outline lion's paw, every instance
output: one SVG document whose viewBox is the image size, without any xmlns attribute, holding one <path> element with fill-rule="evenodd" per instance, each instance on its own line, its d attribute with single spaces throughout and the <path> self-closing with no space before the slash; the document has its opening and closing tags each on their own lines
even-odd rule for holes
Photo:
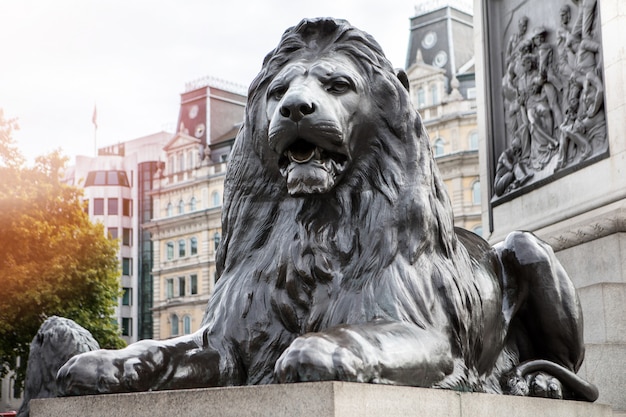
<svg viewBox="0 0 626 417">
<path fill-rule="evenodd" d="M 358 382 L 368 382 L 372 376 L 371 367 L 366 365 L 364 361 L 348 348 L 340 346 L 330 338 L 314 334 L 300 337 L 294 340 L 277 361 L 275 367 L 275 373 L 277 380 L 281 383 L 335 380 Z"/>
<path fill-rule="evenodd" d="M 151 378 L 154 368 L 154 364 L 139 356 L 130 355 L 123 350 L 97 350 L 72 357 L 59 371 L 57 375 L 57 388 L 59 396 L 85 395 L 92 394 L 144 391 L 150 389 Z"/>
<path fill-rule="evenodd" d="M 508 375 L 506 385 L 508 387 L 505 391 L 509 394 L 514 395 L 546 398 L 563 399 L 563 390 L 562 383 L 556 378 L 544 372 L 534 372 L 525 376 L 515 375 Z"/>
<path fill-rule="evenodd" d="M 60 396 L 82 395 L 91 394 L 119 392 L 121 383 L 120 377 L 122 373 L 118 366 L 117 367 L 109 351 L 98 350 L 96 351 L 85 353 L 73 357 L 58 371 L 57 378 L 57 389 Z"/>
<path fill-rule="evenodd" d="M 563 390 L 561 382 L 556 378 L 548 374 L 541 372 L 537 372 L 526 377 L 527 382 L 529 389 L 529 395 L 535 397 L 559 399 L 563 399 Z"/>
</svg>

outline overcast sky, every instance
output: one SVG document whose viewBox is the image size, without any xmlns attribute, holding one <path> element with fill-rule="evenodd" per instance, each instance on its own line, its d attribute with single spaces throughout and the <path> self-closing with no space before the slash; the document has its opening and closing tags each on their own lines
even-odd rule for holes
<svg viewBox="0 0 626 417">
<path fill-rule="evenodd" d="M 4 0 L 0 14 L 0 106 L 7 117 L 19 117 L 20 130 L 13 137 L 29 160 L 59 147 L 66 156 L 94 155 L 93 108 L 97 106 L 98 120 L 97 147 L 137 138 L 163 130 L 174 132 L 181 94 L 188 82 L 208 75 L 247 86 L 256 74 L 266 53 L 275 47 L 284 29 L 296 24 L 304 17 L 330 16 L 344 18 L 375 37 L 395 67 L 404 67 L 409 36 L 409 21 L 419 0 L 321 0 L 299 1 L 252 0 Z"/>
</svg>

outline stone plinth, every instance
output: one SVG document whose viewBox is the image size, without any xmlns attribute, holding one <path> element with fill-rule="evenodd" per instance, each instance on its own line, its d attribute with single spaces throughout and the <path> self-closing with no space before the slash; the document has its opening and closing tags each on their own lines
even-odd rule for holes
<svg viewBox="0 0 626 417">
<path fill-rule="evenodd" d="M 499 58 L 492 47 L 503 40 L 490 35 L 517 21 L 520 15 L 534 8 L 552 19 L 551 40 L 555 39 L 555 31 L 559 26 L 558 6 L 569 5 L 575 19 L 582 5 L 592 6 L 596 4 L 599 12 L 595 28 L 601 32 L 602 44 L 602 71 L 605 86 L 604 105 L 606 117 L 609 152 L 606 158 L 563 175 L 550 182 L 501 203 L 491 204 L 493 195 L 483 192 L 483 223 L 484 237 L 491 243 L 502 241 L 512 230 L 529 230 L 551 245 L 577 288 L 583 309 L 586 357 L 579 374 L 598 386 L 600 393 L 599 401 L 611 405 L 617 413 L 626 414 L 626 294 L 626 142 L 623 137 L 626 130 L 626 70 L 626 3 L 622 0 L 544 2 L 540 0 L 474 0 L 476 78 L 478 95 L 477 102 L 480 137 L 481 183 L 493 184 L 493 170 L 489 171 L 490 147 L 497 139 L 493 126 L 497 125 L 493 114 L 489 112 L 491 86 L 501 86 L 502 78 L 489 79 L 493 60 Z M 530 24 L 535 26 L 541 18 L 534 12 Z M 501 10 L 500 14 L 489 14 L 490 10 Z"/>
<path fill-rule="evenodd" d="M 310 416 L 315 417 L 341 417 L 356 416 L 379 417 L 409 416 L 432 417 L 525 417 L 529 416 L 564 417 L 612 417 L 610 406 L 579 402 L 541 399 L 474 393 L 460 393 L 455 391 L 337 382 L 294 384 L 201 389 L 47 399 L 31 401 L 31 417 L 128 417 L 212 416 L 227 417 L 267 416 L 280 417 Z"/>
</svg>

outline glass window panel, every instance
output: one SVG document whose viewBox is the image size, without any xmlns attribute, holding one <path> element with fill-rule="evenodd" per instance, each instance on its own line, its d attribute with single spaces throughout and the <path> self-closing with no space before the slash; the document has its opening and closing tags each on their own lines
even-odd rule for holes
<svg viewBox="0 0 626 417">
<path fill-rule="evenodd" d="M 107 206 L 108 212 L 107 210 L 108 215 L 116 215 L 119 213 L 118 200 L 117 198 L 109 198 L 107 202 Z"/>
<path fill-rule="evenodd" d="M 192 274 L 190 277 L 190 293 L 193 295 L 198 294 L 198 283 L 197 276 L 196 274 Z"/>
<path fill-rule="evenodd" d="M 93 202 L 94 211 L 93 215 L 104 215 L 104 199 L 102 198 L 94 198 L 94 204 Z"/>
<path fill-rule="evenodd" d="M 178 296 L 182 297 L 185 296 L 185 287 L 186 282 L 185 277 L 179 277 L 178 280 L 179 288 L 178 286 L 179 293 L 178 291 Z"/>
</svg>

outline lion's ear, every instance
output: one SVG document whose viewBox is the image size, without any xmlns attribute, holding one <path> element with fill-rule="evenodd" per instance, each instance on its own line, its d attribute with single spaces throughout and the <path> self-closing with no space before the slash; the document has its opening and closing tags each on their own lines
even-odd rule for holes
<svg viewBox="0 0 626 417">
<path fill-rule="evenodd" d="M 409 91 L 409 83 L 407 75 L 403 69 L 397 68 L 395 70 L 397 78 L 398 78 L 407 91 Z"/>
</svg>

